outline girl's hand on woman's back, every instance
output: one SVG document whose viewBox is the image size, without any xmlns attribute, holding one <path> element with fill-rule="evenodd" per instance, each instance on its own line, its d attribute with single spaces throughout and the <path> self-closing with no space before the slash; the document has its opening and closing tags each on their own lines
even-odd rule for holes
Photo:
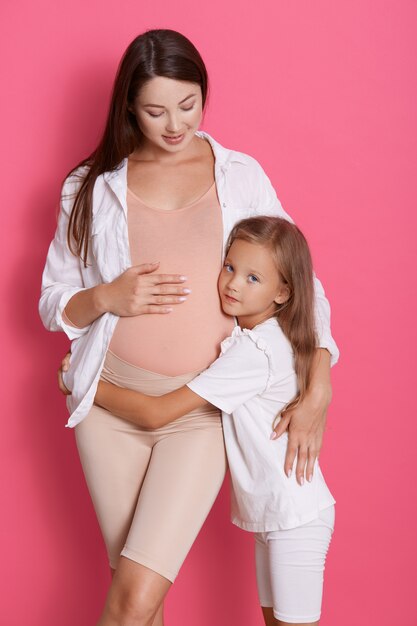
<svg viewBox="0 0 417 626">
<path fill-rule="evenodd" d="M 69 351 L 64 357 L 58 370 L 58 386 L 61 392 L 65 395 L 71 395 L 71 391 L 64 385 L 62 374 L 67 371 L 69 368 L 71 352 Z"/>
<path fill-rule="evenodd" d="M 164 314 L 172 311 L 172 305 L 179 304 L 185 301 L 191 290 L 184 287 L 184 283 L 187 278 L 178 274 L 154 274 L 155 270 L 158 268 L 159 262 L 147 263 L 131 267 L 110 283 L 97 286 L 97 296 L 103 312 L 110 312 L 119 316 L 134 316 L 144 314 Z"/>
</svg>

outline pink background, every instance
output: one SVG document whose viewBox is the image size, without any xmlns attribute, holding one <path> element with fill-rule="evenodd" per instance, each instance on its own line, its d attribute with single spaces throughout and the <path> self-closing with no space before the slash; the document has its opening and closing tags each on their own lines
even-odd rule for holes
<svg viewBox="0 0 417 626">
<path fill-rule="evenodd" d="M 3 410 L 1 446 L 2 508 L 2 593 L 1 623 L 10 626 L 91 626 L 98 617 L 109 581 L 105 551 L 84 482 L 71 429 L 65 429 L 66 409 L 54 382 L 58 363 L 69 344 L 64 336 L 45 332 L 37 315 L 40 276 L 49 243 L 53 235 L 60 183 L 67 171 L 94 148 L 103 124 L 115 70 L 122 52 L 134 36 L 149 28 L 166 27 L 180 30 L 196 44 L 207 63 L 212 89 L 204 128 L 225 145 L 254 155 L 267 171 L 285 208 L 295 218 L 310 240 L 316 268 L 332 304 L 334 333 L 343 354 L 333 374 L 334 393 L 322 457 L 322 467 L 338 503 L 335 535 L 328 558 L 322 626 L 416 625 L 415 597 L 416 529 L 414 357 L 416 301 L 410 278 L 415 271 L 416 145 L 416 3 L 410 0 L 319 0 L 198 3 L 194 0 L 147 2 L 95 0 L 6 2 L 2 4 L 1 66 L 2 71 L 1 142 L 4 149 L 2 201 L 2 288 Z M 260 626 L 262 622 L 256 596 L 251 537 L 228 523 L 228 491 L 225 487 L 166 601 L 167 626 Z"/>
</svg>

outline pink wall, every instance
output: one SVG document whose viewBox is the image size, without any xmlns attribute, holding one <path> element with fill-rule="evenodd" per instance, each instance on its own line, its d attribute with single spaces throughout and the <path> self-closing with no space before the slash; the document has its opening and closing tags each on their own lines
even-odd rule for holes
<svg viewBox="0 0 417 626">
<path fill-rule="evenodd" d="M 333 329 L 343 355 L 333 374 L 334 395 L 321 463 L 337 501 L 337 527 L 328 561 L 322 626 L 415 625 L 416 500 L 414 459 L 416 435 L 412 341 L 416 339 L 416 297 L 411 285 L 416 219 L 416 3 L 409 0 L 320 0 L 236 2 L 138 2 L 23 0 L 3 4 L 0 63 L 2 67 L 1 140 L 5 152 L 2 187 L 3 291 L 1 318 L 4 380 L 1 467 L 3 488 L 1 526 L 3 546 L 1 623 L 10 626 L 91 626 L 99 613 L 108 583 L 106 557 L 79 464 L 72 431 L 64 428 L 66 409 L 54 382 L 58 361 L 68 345 L 65 337 L 45 332 L 36 314 L 40 277 L 48 244 L 54 231 L 60 181 L 72 165 L 90 152 L 99 135 L 117 62 L 129 41 L 144 29 L 170 26 L 193 39 L 207 63 L 213 88 L 204 128 L 224 144 L 258 157 L 271 178 L 284 205 L 310 238 L 317 273 L 324 283 L 333 308 Z M 251 537 L 228 524 L 228 494 L 224 489 L 167 600 L 167 626 L 261 626 L 253 575 Z"/>
</svg>

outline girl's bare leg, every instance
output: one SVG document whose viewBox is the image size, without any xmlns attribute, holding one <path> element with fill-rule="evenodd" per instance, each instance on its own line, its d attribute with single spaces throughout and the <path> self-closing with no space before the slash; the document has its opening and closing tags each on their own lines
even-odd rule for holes
<svg viewBox="0 0 417 626">
<path fill-rule="evenodd" d="M 152 570 L 124 557 L 120 557 L 119 563 L 113 578 L 106 602 L 105 608 L 97 626 L 159 626 L 162 622 L 154 622 L 157 616 L 162 618 L 162 608 L 163 600 L 172 583 L 167 579 Z"/>
<path fill-rule="evenodd" d="M 313 623 L 293 624 L 295 623 L 290 624 L 276 619 L 274 616 L 272 607 L 261 607 L 262 609 L 264 620 L 266 626 L 319 626 L 319 620 Z"/>
</svg>

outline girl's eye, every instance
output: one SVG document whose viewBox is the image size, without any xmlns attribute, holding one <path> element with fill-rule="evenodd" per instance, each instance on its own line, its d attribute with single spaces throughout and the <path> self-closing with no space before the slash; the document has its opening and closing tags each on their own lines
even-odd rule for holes
<svg viewBox="0 0 417 626">
<path fill-rule="evenodd" d="M 251 274 L 248 278 L 249 282 L 254 283 L 259 282 L 258 278 L 255 275 Z"/>
<path fill-rule="evenodd" d="M 233 271 L 233 267 L 229 264 L 226 264 L 225 263 L 224 268 L 226 271 L 227 272 L 231 272 Z"/>
</svg>

